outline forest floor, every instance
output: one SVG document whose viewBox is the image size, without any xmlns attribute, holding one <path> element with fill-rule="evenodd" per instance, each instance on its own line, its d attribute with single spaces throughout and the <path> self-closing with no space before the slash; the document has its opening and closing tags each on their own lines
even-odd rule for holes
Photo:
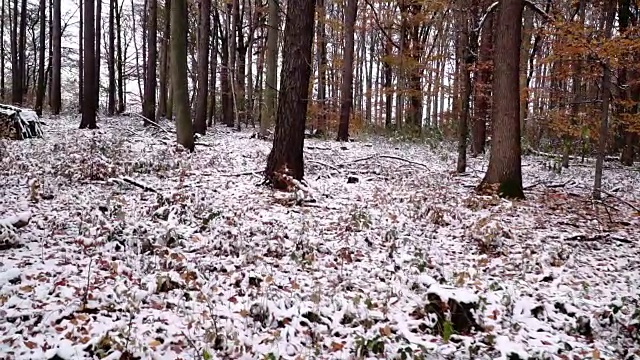
<svg viewBox="0 0 640 360">
<path fill-rule="evenodd" d="M 488 159 L 470 159 L 469 173 L 456 176 L 454 147 L 444 144 L 429 146 L 367 137 L 350 143 L 307 139 L 305 153 L 307 187 L 294 193 L 277 192 L 259 184 L 271 142 L 251 138 L 252 131 L 234 132 L 220 126 L 199 141 L 194 154 L 176 149 L 170 123 L 162 123 L 167 130 L 144 128 L 138 118 L 103 119 L 97 131 L 76 130 L 79 119 L 45 119 L 45 139 L 0 142 L 0 218 L 32 215 L 29 225 L 16 230 L 0 224 L 0 355 L 0 359 L 359 359 L 639 359 L 640 350 L 640 170 L 606 163 L 604 202 L 590 200 L 594 162 L 576 162 L 560 175 L 548 170 L 548 158 L 524 157 L 523 164 L 527 200 L 514 202 L 476 194 L 473 187 L 481 180 Z"/>
</svg>

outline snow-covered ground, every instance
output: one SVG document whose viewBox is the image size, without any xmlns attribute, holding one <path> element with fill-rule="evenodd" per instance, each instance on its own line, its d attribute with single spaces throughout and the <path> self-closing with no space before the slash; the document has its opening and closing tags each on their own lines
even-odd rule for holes
<svg viewBox="0 0 640 360">
<path fill-rule="evenodd" d="M 144 129 L 138 119 L 105 119 L 96 132 L 76 130 L 78 119 L 46 119 L 45 139 L 0 142 L 0 219 L 32 213 L 30 224 L 16 231 L 0 223 L 0 300 L 0 359 L 346 359 L 350 358 L 427 359 L 637 359 L 639 351 L 640 287 L 640 213 L 640 171 L 608 163 L 605 172 L 606 195 L 603 204 L 590 201 L 593 163 L 578 163 L 560 176 L 547 169 L 549 159 L 528 157 L 523 161 L 527 200 L 518 202 L 477 195 L 473 189 L 485 171 L 486 159 L 470 160 L 470 172 L 463 176 L 453 174 L 455 156 L 448 148 L 371 139 L 345 144 L 316 140 L 306 140 L 306 177 L 309 187 L 304 193 L 279 193 L 259 184 L 271 143 L 220 127 L 200 140 L 194 155 L 176 148 L 173 137 L 155 128 Z"/>
</svg>

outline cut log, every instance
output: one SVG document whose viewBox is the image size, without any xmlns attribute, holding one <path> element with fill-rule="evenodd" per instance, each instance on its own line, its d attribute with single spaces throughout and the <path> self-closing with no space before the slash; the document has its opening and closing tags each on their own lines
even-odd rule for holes
<svg viewBox="0 0 640 360">
<path fill-rule="evenodd" d="M 9 105 L 0 104 L 0 138 L 16 140 L 22 140 L 31 138 L 42 137 L 43 133 L 41 129 L 41 123 L 36 113 L 32 110 L 24 109 Z"/>
<path fill-rule="evenodd" d="M 0 220 L 0 225 L 10 226 L 18 229 L 24 227 L 29 224 L 31 216 L 31 212 L 26 211 Z"/>
</svg>

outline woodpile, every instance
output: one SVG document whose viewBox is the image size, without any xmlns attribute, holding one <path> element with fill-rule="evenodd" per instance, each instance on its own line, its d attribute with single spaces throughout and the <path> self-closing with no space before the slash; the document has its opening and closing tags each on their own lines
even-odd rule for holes
<svg viewBox="0 0 640 360">
<path fill-rule="evenodd" d="M 13 106 L 0 104 L 0 139 L 22 140 L 31 138 L 42 137 L 43 133 L 41 128 L 39 119 L 37 115 L 34 111 Z"/>
</svg>

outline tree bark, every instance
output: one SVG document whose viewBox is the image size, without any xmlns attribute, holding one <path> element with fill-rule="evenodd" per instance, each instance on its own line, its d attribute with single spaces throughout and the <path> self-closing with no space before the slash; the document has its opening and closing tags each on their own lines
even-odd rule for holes
<svg viewBox="0 0 640 360">
<path fill-rule="evenodd" d="M 198 48 L 197 57 L 198 57 L 197 82 L 196 109 L 194 124 L 194 128 L 195 132 L 204 135 L 207 127 L 207 117 L 208 83 L 209 75 L 208 77 L 209 66 L 208 62 L 209 58 L 210 34 L 210 0 L 201 0 L 200 4 Z"/>
<path fill-rule="evenodd" d="M 101 55 L 102 25 L 102 0 L 96 0 L 95 36 L 95 52 L 94 56 L 95 62 L 95 82 L 94 89 L 95 95 L 94 95 L 95 107 L 97 113 L 99 109 L 101 75 Z"/>
<path fill-rule="evenodd" d="M 473 60 L 470 48 L 469 14 L 470 10 L 469 2 L 464 0 L 459 1 L 460 6 L 459 11 L 460 37 L 458 53 L 460 56 L 459 63 L 461 94 L 461 110 L 458 121 L 458 155 L 456 172 L 463 173 L 466 171 L 467 153 L 467 137 L 470 112 L 471 78 L 470 70 Z"/>
<path fill-rule="evenodd" d="M 327 132 L 327 98 L 326 86 L 327 78 L 326 73 L 327 67 L 326 30 L 325 26 L 326 10 L 325 0 L 318 0 L 317 4 L 318 20 L 316 24 L 316 40 L 317 46 L 316 55 L 316 59 L 318 70 L 318 80 L 317 97 L 318 107 L 317 130 L 319 134 L 323 134 Z"/>
<path fill-rule="evenodd" d="M 87 128 L 92 129 L 97 128 L 96 120 L 97 102 L 96 76 L 95 41 L 95 5 L 94 0 L 85 0 L 84 13 L 84 48 L 83 57 L 84 61 L 83 78 L 84 83 L 83 87 L 85 96 L 82 105 L 82 118 L 80 126 L 81 129 Z"/>
<path fill-rule="evenodd" d="M 484 178 L 479 186 L 497 185 L 497 190 L 500 196 L 510 198 L 524 198 L 521 170 L 520 108 L 519 83 L 519 64 L 521 40 L 522 15 L 524 7 L 524 0 L 503 0 L 498 6 L 496 37 L 495 65 L 493 86 L 492 127 L 493 133 L 489 164 Z"/>
<path fill-rule="evenodd" d="M 476 69 L 476 77 L 477 81 L 474 94 L 475 114 L 472 126 L 472 156 L 476 157 L 485 151 L 486 135 L 486 128 L 489 118 L 489 114 L 491 98 L 491 76 L 493 65 L 492 61 L 493 43 L 493 19 L 495 15 L 491 15 L 485 22 L 483 29 L 481 29 L 481 36 L 478 63 Z"/>
<path fill-rule="evenodd" d="M 601 194 L 603 167 L 607 144 L 609 121 L 609 114 L 611 91 L 611 76 L 610 59 L 605 56 L 602 66 L 603 70 L 602 81 L 602 97 L 601 118 L 598 143 L 598 153 L 596 161 L 593 194 L 593 198 L 600 200 Z M 603 12 L 603 17 L 605 17 L 605 40 L 611 39 L 616 12 L 616 0 L 605 0 L 605 8 Z"/>
<path fill-rule="evenodd" d="M 123 59 L 122 36 L 121 15 L 122 9 L 121 5 L 116 4 L 116 8 L 115 19 L 117 31 L 116 41 L 117 53 L 117 60 L 118 94 L 118 100 L 117 113 L 120 114 L 124 113 L 126 107 L 124 93 L 124 89 L 125 85 L 124 80 L 124 64 Z"/>
<path fill-rule="evenodd" d="M 176 117 L 177 142 L 192 152 L 194 149 L 194 145 L 193 130 L 189 108 L 187 62 L 187 37 L 188 25 L 187 0 L 172 0 L 171 17 L 171 68 L 172 76 L 171 83 L 173 90 L 173 99 Z"/>
<path fill-rule="evenodd" d="M 145 73 L 146 77 L 144 87 L 143 116 L 148 119 L 155 119 L 156 107 L 156 91 L 157 79 L 156 75 L 157 61 L 157 0 L 148 0 L 149 9 L 146 24 L 147 30 L 147 58 L 146 65 L 147 67 Z M 146 125 L 151 125 L 146 119 L 144 123 Z"/>
<path fill-rule="evenodd" d="M 161 42 L 160 59 L 159 93 L 159 95 L 156 118 L 162 118 L 167 116 L 167 108 L 169 85 L 168 79 L 169 77 L 169 66 L 168 62 L 169 52 L 170 24 L 170 20 L 171 0 L 166 0 L 164 10 L 164 28 L 162 33 L 163 35 Z"/>
<path fill-rule="evenodd" d="M 115 62 L 116 53 L 115 48 L 115 8 L 117 5 L 117 0 L 109 0 L 109 24 L 108 45 L 109 49 L 108 68 L 108 90 L 107 113 L 108 116 L 114 116 L 116 109 L 116 85 Z"/>
<path fill-rule="evenodd" d="M 312 44 L 314 32 L 314 2 L 305 0 L 289 0 L 287 6 L 287 19 L 284 32 L 283 65 L 273 146 L 268 158 L 265 173 L 266 179 L 277 189 L 287 189 L 291 185 L 282 175 L 288 176 L 301 181 L 304 176 L 303 152 L 305 123 L 307 110 L 312 59 Z"/>
<path fill-rule="evenodd" d="M 354 29 L 357 12 L 357 0 L 347 0 L 345 11 L 345 46 L 342 67 L 341 101 L 340 114 L 340 118 L 337 141 L 348 141 L 349 135 L 349 123 L 353 102 L 353 72 L 354 50 Z"/>
<path fill-rule="evenodd" d="M 78 110 L 81 114 L 85 108 L 84 101 L 84 91 L 85 93 L 84 84 L 84 69 L 85 65 L 84 38 L 86 37 L 85 30 L 85 24 L 84 20 L 85 14 L 83 6 L 86 7 L 86 2 L 91 0 L 79 0 L 80 7 L 79 12 L 80 12 L 79 37 L 79 48 L 78 65 L 79 69 L 78 74 L 79 80 L 78 103 Z"/>
<path fill-rule="evenodd" d="M 40 0 L 39 4 L 40 16 L 40 27 L 39 42 L 38 69 L 37 92 L 35 109 L 38 116 L 42 116 L 43 107 L 46 87 L 45 86 L 45 63 L 46 41 L 46 0 Z"/>
<path fill-rule="evenodd" d="M 53 14 L 52 23 L 53 27 L 52 40 L 52 68 L 51 89 L 50 93 L 51 99 L 51 113 L 54 115 L 58 115 L 61 110 L 61 34 L 62 30 L 61 25 L 61 0 L 53 0 Z M 82 57 L 81 53 L 78 57 Z"/>
</svg>

